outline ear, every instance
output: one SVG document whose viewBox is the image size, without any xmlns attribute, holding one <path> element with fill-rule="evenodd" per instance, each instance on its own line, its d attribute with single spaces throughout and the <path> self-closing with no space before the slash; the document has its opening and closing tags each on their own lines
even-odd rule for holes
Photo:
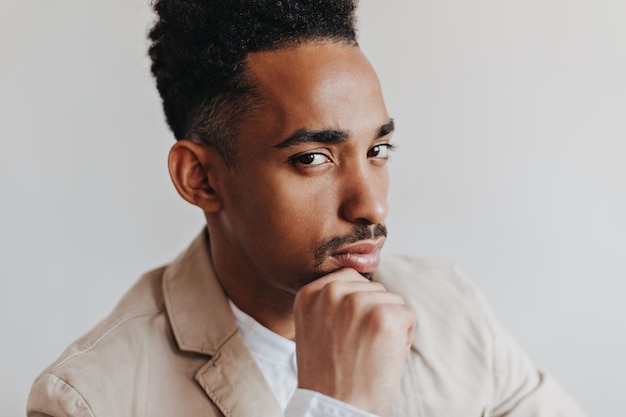
<svg viewBox="0 0 626 417">
<path fill-rule="evenodd" d="M 217 151 L 209 145 L 196 143 L 189 140 L 179 140 L 172 147 L 169 154 L 168 165 L 171 178 L 179 194 L 188 202 L 199 207 L 206 212 L 215 212 L 220 210 L 222 205 L 216 187 L 215 164 L 221 162 L 221 157 Z"/>
</svg>

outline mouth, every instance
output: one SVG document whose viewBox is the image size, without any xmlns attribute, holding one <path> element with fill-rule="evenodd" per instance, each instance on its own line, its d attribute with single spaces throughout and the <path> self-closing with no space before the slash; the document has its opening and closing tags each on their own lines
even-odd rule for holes
<svg viewBox="0 0 626 417">
<path fill-rule="evenodd" d="M 380 238 L 364 240 L 345 246 L 334 252 L 328 257 L 339 267 L 351 268 L 362 274 L 369 274 L 374 272 L 378 267 L 380 260 L 380 250 L 384 242 L 384 238 Z"/>
</svg>

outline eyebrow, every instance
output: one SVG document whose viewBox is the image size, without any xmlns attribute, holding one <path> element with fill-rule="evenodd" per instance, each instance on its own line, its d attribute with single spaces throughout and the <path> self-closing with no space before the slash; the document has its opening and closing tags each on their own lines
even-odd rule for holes
<svg viewBox="0 0 626 417">
<path fill-rule="evenodd" d="M 380 127 L 377 133 L 376 139 L 377 139 L 381 138 L 390 134 L 395 130 L 395 125 L 394 120 L 392 117 L 389 121 Z"/>
<path fill-rule="evenodd" d="M 334 130 L 324 130 L 316 131 L 305 128 L 301 128 L 292 135 L 273 147 L 278 148 L 285 148 L 295 146 L 304 143 L 337 143 L 346 141 L 348 137 L 348 133 L 344 131 Z"/>
<path fill-rule="evenodd" d="M 328 144 L 344 142 L 348 139 L 349 135 L 348 131 L 334 130 L 312 130 L 305 128 L 301 128 L 290 136 L 273 147 L 280 149 L 295 146 L 304 143 L 321 143 Z M 395 127 L 393 119 L 391 119 L 378 129 L 375 139 L 383 137 L 394 131 Z"/>
</svg>

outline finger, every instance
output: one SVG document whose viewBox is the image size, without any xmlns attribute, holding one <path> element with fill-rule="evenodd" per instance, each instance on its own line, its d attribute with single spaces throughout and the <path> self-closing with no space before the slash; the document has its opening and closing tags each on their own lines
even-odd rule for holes
<svg viewBox="0 0 626 417">
<path fill-rule="evenodd" d="M 368 283 L 370 281 L 355 270 L 351 268 L 342 268 L 335 271 L 329 273 L 313 281 L 307 285 L 318 286 L 322 286 L 329 282 L 334 281 L 340 281 L 361 282 Z"/>
<path fill-rule="evenodd" d="M 374 306 L 382 306 L 383 308 L 386 306 L 395 305 L 404 306 L 405 303 L 403 297 L 398 294 L 385 291 L 359 291 L 346 294 L 341 301 L 348 309 L 356 311 L 359 310 L 364 310 Z"/>
<path fill-rule="evenodd" d="M 415 312 L 409 307 L 402 304 L 389 304 L 383 305 L 380 304 L 372 306 L 370 310 L 366 313 L 366 320 L 362 323 L 366 324 L 366 328 L 372 329 L 375 334 L 387 334 L 391 339 L 400 341 L 404 340 L 406 345 L 410 345 L 412 341 L 414 332 L 416 325 Z"/>
<path fill-rule="evenodd" d="M 384 294 L 388 291 L 381 284 L 357 280 L 358 281 L 337 279 L 331 280 L 329 279 L 319 285 L 312 286 L 308 285 L 302 288 L 296 295 L 296 302 L 294 306 L 302 304 L 306 305 L 312 302 L 321 302 L 328 305 L 340 305 L 346 296 L 364 293 L 369 293 Z"/>
</svg>

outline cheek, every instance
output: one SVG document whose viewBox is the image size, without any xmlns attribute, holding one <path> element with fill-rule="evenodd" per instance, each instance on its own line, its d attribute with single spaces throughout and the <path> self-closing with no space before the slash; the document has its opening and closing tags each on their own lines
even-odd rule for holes
<svg viewBox="0 0 626 417">
<path fill-rule="evenodd" d="M 337 213 L 337 201 L 334 185 L 312 179 L 272 173 L 256 173 L 229 185 L 229 194 L 225 203 L 231 219 L 230 223 L 237 228 L 256 233 L 267 241 L 271 239 L 273 245 L 279 245 L 282 250 L 291 251 L 300 246 L 313 246 L 318 244 L 331 233 L 331 224 Z"/>
<path fill-rule="evenodd" d="M 385 199 L 387 199 L 389 190 L 389 171 L 386 165 L 383 169 L 381 174 L 382 180 L 381 178 L 382 187 L 383 185 Z"/>
<path fill-rule="evenodd" d="M 287 241 L 298 235 L 309 238 L 302 241 L 319 238 L 323 239 L 327 234 L 332 222 L 336 217 L 336 201 L 332 185 L 323 184 L 319 181 L 308 179 L 298 179 L 290 181 L 286 180 L 276 182 L 275 187 L 266 191 L 271 197 L 271 201 L 275 202 L 269 215 L 275 228 L 290 236 L 284 236 Z"/>
</svg>

